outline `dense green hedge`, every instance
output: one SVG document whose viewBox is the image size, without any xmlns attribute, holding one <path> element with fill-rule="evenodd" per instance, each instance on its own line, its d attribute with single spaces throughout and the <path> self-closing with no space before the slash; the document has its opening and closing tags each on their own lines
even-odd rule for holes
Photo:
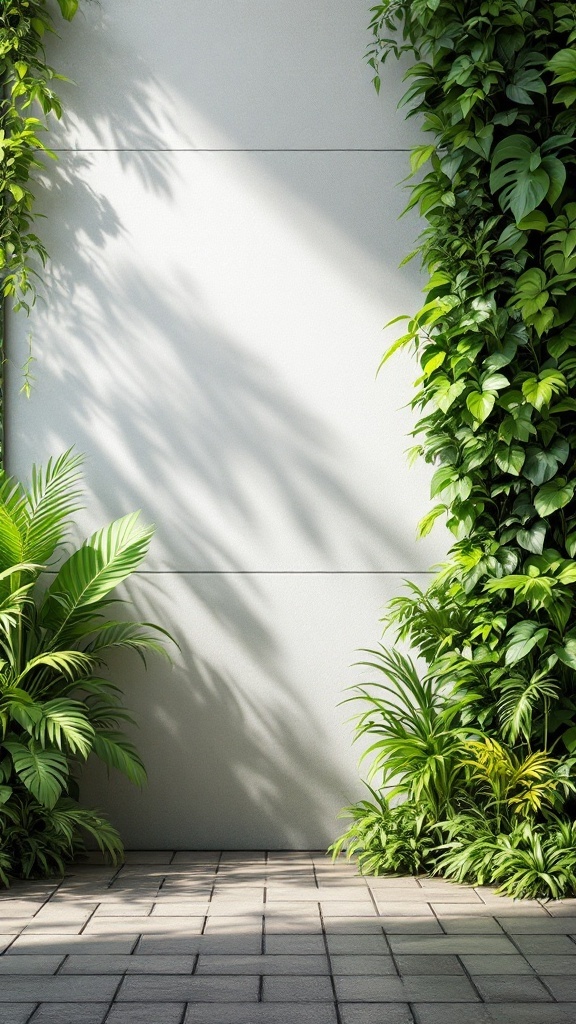
<svg viewBox="0 0 576 1024">
<path fill-rule="evenodd" d="M 576 47 L 576 4 L 528 0 L 389 0 L 372 9 L 373 44 L 368 55 L 380 88 L 379 66 L 391 55 L 411 55 L 404 106 L 421 121 L 426 140 L 413 151 L 410 208 L 417 208 L 427 223 L 416 252 L 428 274 L 424 304 L 383 358 L 407 344 L 416 350 L 421 368 L 412 405 L 418 413 L 414 452 L 436 467 L 431 487 L 435 505 L 420 525 L 424 535 L 442 515 L 456 539 L 448 560 L 425 594 L 418 591 L 392 602 L 388 619 L 426 662 L 440 701 L 467 698 L 467 705 L 452 716 L 450 728 L 463 729 L 464 750 L 454 760 L 463 793 L 434 816 L 429 807 L 423 822 L 440 829 L 421 866 L 438 869 L 438 845 L 462 854 L 471 839 L 456 838 L 455 818 L 472 813 L 492 820 L 495 796 L 482 796 L 478 765 L 491 763 L 491 775 L 527 771 L 528 759 L 540 757 L 542 772 L 530 763 L 532 804 L 520 811 L 511 791 L 507 823 L 490 823 L 495 843 L 522 825 L 521 850 L 537 836 L 545 844 L 557 827 L 570 827 L 573 758 L 576 747 L 576 396 Z M 379 751 L 391 738 L 373 689 L 358 695 L 370 703 L 360 730 L 380 731 Z M 369 815 L 381 825 L 389 810 L 389 803 L 355 812 L 357 827 Z M 409 788 L 414 762 L 398 767 L 405 794 L 418 803 L 419 786 Z M 385 862 L 383 835 L 371 839 L 375 867 Z M 482 877 L 511 878 L 488 857 Z M 576 859 L 559 889 L 574 890 Z M 478 877 L 478 859 L 458 877 Z M 390 665 L 377 661 L 391 686 Z M 539 799 L 546 788 L 555 796 L 547 802 Z"/>
</svg>

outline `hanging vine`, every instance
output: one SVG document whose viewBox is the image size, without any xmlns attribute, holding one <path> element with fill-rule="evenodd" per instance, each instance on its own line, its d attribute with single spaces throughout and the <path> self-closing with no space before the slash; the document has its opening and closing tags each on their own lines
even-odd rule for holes
<svg viewBox="0 0 576 1024">
<path fill-rule="evenodd" d="M 36 297 L 36 285 L 48 255 L 44 245 L 33 229 L 35 199 L 32 189 L 36 174 L 43 166 L 42 157 L 56 157 L 43 140 L 49 114 L 61 118 L 62 108 L 54 87 L 55 83 L 67 80 L 46 63 L 43 40 L 54 31 L 52 15 L 47 0 L 4 0 L 0 13 L 0 74 L 3 88 L 0 103 L 0 268 L 3 298 L 12 300 L 14 311 L 29 311 Z M 57 0 L 62 17 L 70 21 L 78 10 L 78 0 Z M 4 339 L 2 331 L 0 361 L 4 364 Z"/>
</svg>

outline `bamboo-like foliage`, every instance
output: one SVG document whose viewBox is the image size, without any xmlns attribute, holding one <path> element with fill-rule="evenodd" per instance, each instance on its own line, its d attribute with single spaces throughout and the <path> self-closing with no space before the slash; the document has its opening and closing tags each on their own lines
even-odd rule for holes
<svg viewBox="0 0 576 1024">
<path fill-rule="evenodd" d="M 101 675 L 107 654 L 113 650 L 166 654 L 166 632 L 153 624 L 110 618 L 113 590 L 137 569 L 146 553 L 153 529 L 139 525 L 138 513 L 125 516 L 97 532 L 63 562 L 47 588 L 42 584 L 44 571 L 54 562 L 78 503 L 80 458 L 69 451 L 42 469 L 34 469 L 31 489 L 0 472 L 0 877 L 44 873 L 61 868 L 82 846 L 82 834 L 87 830 L 114 859 L 123 851 L 118 834 L 101 815 L 77 806 L 77 771 L 91 753 L 138 785 L 147 777 L 138 753 L 122 731 L 122 724 L 133 720 L 122 704 L 121 689 Z"/>
<path fill-rule="evenodd" d="M 385 620 L 426 661 L 427 674 L 459 693 L 474 693 L 466 718 L 455 714 L 455 729 L 469 724 L 470 709 L 484 737 L 467 763 L 469 808 L 451 817 L 450 836 L 475 805 L 491 816 L 490 835 L 500 844 L 498 828 L 517 837 L 483 862 L 482 877 L 506 881 L 506 850 L 523 848 L 531 882 L 510 884 L 514 894 L 547 890 L 551 894 L 574 889 L 574 875 L 563 869 L 563 882 L 545 882 L 534 866 L 551 852 L 546 830 L 529 850 L 528 829 L 542 829 L 552 810 L 570 815 L 576 724 L 576 296 L 576 3 L 536 0 L 387 0 L 372 8 L 372 43 L 367 57 L 381 88 L 380 65 L 391 56 L 409 55 L 408 89 L 401 103 L 421 123 L 426 139 L 412 151 L 409 209 L 417 209 L 426 223 L 417 249 L 405 259 L 420 258 L 426 275 L 422 309 L 398 320 L 406 326 L 383 356 L 382 367 L 398 348 L 411 346 L 421 364 L 412 405 L 417 414 L 412 453 L 435 466 L 431 491 L 435 504 L 419 526 L 423 536 L 443 517 L 455 538 L 448 559 L 426 592 L 416 589 L 392 602 Z M 526 781 L 513 798 L 502 795 L 515 771 Z M 430 805 L 430 816 L 445 839 L 439 816 Z M 516 817 L 526 817 L 519 832 L 509 813 L 515 808 Z M 461 861 L 474 876 L 474 856 Z M 390 733 L 386 748 L 389 755 L 395 743 Z M 521 871 L 521 857 L 515 855 L 515 872 Z"/>
</svg>

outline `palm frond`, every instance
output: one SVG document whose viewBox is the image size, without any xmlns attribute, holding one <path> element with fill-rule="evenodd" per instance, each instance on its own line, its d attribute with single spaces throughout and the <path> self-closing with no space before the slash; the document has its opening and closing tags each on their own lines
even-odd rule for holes
<svg viewBox="0 0 576 1024">
<path fill-rule="evenodd" d="M 169 633 L 160 627 L 148 622 L 137 622 L 109 621 L 95 629 L 95 634 L 84 650 L 94 658 L 111 649 L 128 649 L 137 652 L 145 663 L 145 653 L 159 654 L 170 661 L 170 656 L 161 637 L 165 637 L 174 644 L 175 642 Z M 153 630 L 161 636 L 159 637 L 144 630 Z"/>
<path fill-rule="evenodd" d="M 46 563 L 52 558 L 56 549 L 62 542 L 65 536 L 73 514 L 81 508 L 79 501 L 82 491 L 77 485 L 80 478 L 80 468 L 84 460 L 82 455 L 76 454 L 70 449 L 55 459 L 49 459 L 45 468 L 32 466 L 32 484 L 27 496 L 28 500 L 28 517 L 22 540 L 23 559 L 33 562 Z"/>
<path fill-rule="evenodd" d="M 90 672 L 94 665 L 94 660 L 84 652 L 73 650 L 67 651 L 48 651 L 32 657 L 27 663 L 17 679 L 20 683 L 38 668 L 47 668 L 53 670 L 69 679 L 78 679 Z"/>
<path fill-rule="evenodd" d="M 6 474 L 5 470 L 0 470 L 0 570 L 6 569 L 25 560 L 23 554 L 23 539 L 28 523 L 27 498 L 25 490 L 19 482 Z"/>
<path fill-rule="evenodd" d="M 134 784 L 138 786 L 143 786 L 146 780 L 146 772 L 143 764 L 133 744 L 128 741 L 123 733 L 107 729 L 96 729 L 93 741 L 93 750 L 101 760 L 110 767 L 115 768 L 121 772 Z"/>
<path fill-rule="evenodd" d="M 41 611 L 41 620 L 44 627 L 58 633 L 71 621 L 77 612 L 83 612 L 89 606 L 96 605 L 108 596 L 111 591 L 126 579 L 138 568 L 146 554 L 153 532 L 153 527 L 138 526 L 139 512 L 121 518 L 94 534 L 64 563 L 47 591 Z"/>
<path fill-rule="evenodd" d="M 51 744 L 62 750 L 68 749 L 73 753 L 77 753 L 86 758 L 92 749 L 94 730 L 87 717 L 87 709 L 85 705 L 75 700 L 58 698 L 42 703 L 41 708 L 41 717 L 34 727 L 33 734 L 44 748 Z"/>
<path fill-rule="evenodd" d="M 80 808 L 71 798 L 61 798 L 52 811 L 50 819 L 52 828 L 64 836 L 69 843 L 72 851 L 76 853 L 83 849 L 83 843 L 79 841 L 78 830 L 82 830 L 88 833 L 97 843 L 101 851 L 109 856 L 113 864 L 117 864 L 122 861 L 124 852 L 122 842 L 116 829 L 96 811 L 88 809 Z"/>
</svg>

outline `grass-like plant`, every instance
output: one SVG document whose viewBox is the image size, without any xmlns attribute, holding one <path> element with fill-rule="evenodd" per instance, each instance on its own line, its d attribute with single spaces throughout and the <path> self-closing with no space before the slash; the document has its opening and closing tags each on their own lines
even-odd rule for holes
<svg viewBox="0 0 576 1024">
<path fill-rule="evenodd" d="M 93 535 L 55 568 L 81 493 L 78 487 L 81 458 L 69 451 L 40 469 L 33 469 L 31 488 L 0 472 L 0 877 L 37 875 L 59 870 L 82 848 L 82 835 L 87 833 L 115 860 L 123 853 L 118 832 L 99 814 L 78 806 L 78 769 L 92 753 L 139 785 L 145 781 L 145 769 L 136 750 L 121 729 L 132 718 L 123 706 L 121 688 L 101 674 L 108 653 L 126 648 L 143 656 L 150 652 L 166 654 L 164 641 L 169 635 L 157 626 L 115 617 L 113 591 L 137 569 L 146 554 L 154 528 L 140 526 L 137 513 L 126 515 Z"/>
</svg>

